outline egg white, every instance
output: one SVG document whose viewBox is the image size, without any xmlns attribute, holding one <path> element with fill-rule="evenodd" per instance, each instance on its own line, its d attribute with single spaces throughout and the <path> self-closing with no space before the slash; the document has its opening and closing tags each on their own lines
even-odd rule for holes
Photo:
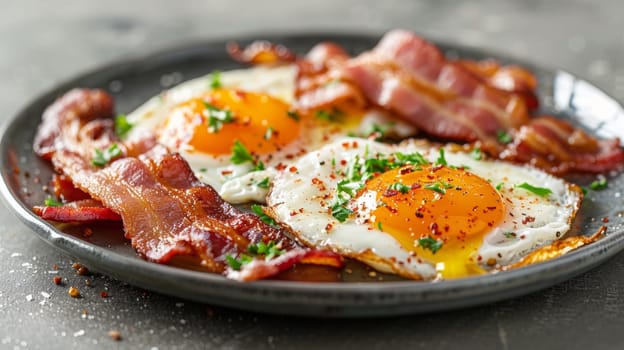
<svg viewBox="0 0 624 350">
<path fill-rule="evenodd" d="M 418 152 L 433 163 L 439 155 L 439 148 L 421 141 L 407 141 L 398 145 L 390 145 L 357 138 L 345 138 L 323 147 L 300 158 L 289 165 L 297 168 L 296 172 L 283 171 L 275 174 L 272 188 L 267 198 L 268 211 L 279 223 L 290 228 L 298 238 L 310 246 L 332 249 L 344 255 L 358 259 L 381 271 L 402 275 L 409 278 L 428 280 L 438 278 L 445 265 L 429 262 L 404 249 L 394 237 L 389 234 L 352 219 L 341 223 L 333 217 L 328 209 L 334 201 L 331 196 L 342 178 L 336 175 L 334 164 L 343 164 L 359 157 L 362 161 L 370 155 L 378 154 L 389 155 L 396 152 L 409 153 Z M 534 168 L 489 160 L 476 160 L 468 154 L 447 146 L 445 154 L 448 164 L 467 167 L 473 173 L 491 182 L 493 187 L 502 183 L 500 192 L 506 208 L 503 221 L 486 235 L 474 259 L 487 268 L 492 264 L 503 265 L 516 261 L 535 248 L 558 239 L 570 229 L 571 222 L 580 204 L 581 195 L 577 187 Z M 526 182 L 533 185 L 550 189 L 552 193 L 545 198 L 516 186 Z M 363 193 L 356 200 L 369 202 L 361 207 L 375 208 L 376 200 L 375 193 Z M 522 219 L 531 216 L 531 221 Z M 357 206 L 363 203 L 350 203 Z M 313 185 L 321 182 L 323 186 Z"/>
</svg>

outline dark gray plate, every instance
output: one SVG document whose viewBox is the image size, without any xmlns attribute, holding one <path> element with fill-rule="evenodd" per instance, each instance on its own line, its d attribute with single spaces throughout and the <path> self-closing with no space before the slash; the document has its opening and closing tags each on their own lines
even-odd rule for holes
<svg viewBox="0 0 624 350">
<path fill-rule="evenodd" d="M 147 262 L 138 257 L 121 236 L 119 227 L 106 228 L 87 239 L 70 227 L 54 226 L 34 215 L 30 208 L 43 202 L 46 196 L 41 186 L 51 177 L 51 167 L 34 155 L 31 146 L 34 133 L 42 112 L 54 99 L 73 87 L 106 88 L 116 97 L 118 112 L 127 113 L 164 88 L 163 83 L 196 77 L 217 69 L 222 70 L 238 67 L 225 55 L 224 42 L 209 42 L 190 45 L 106 66 L 72 80 L 37 98 L 3 127 L 0 148 L 2 171 L 0 189 L 6 202 L 29 227 L 48 243 L 70 254 L 95 270 L 144 288 L 180 297 L 242 309 L 284 314 L 332 317 L 351 317 L 391 315 L 443 310 L 491 302 L 524 294 L 553 285 L 598 265 L 624 248 L 624 174 L 611 174 L 608 190 L 589 193 L 574 224 L 573 234 L 592 234 L 603 224 L 601 218 L 609 217 L 609 231 L 604 239 L 557 259 L 504 273 L 435 283 L 407 281 L 339 283 L 312 283 L 277 281 L 263 281 L 251 283 L 240 283 L 215 275 Z M 565 72 L 544 70 L 529 64 L 523 64 L 536 72 L 540 82 L 540 95 L 543 111 L 569 119 L 593 133 L 605 137 L 624 136 L 624 112 L 618 103 L 590 84 Z M 302 54 L 322 39 L 336 41 L 355 53 L 372 47 L 379 37 L 364 35 L 298 35 L 294 36 L 263 36 L 257 37 L 282 43 Z M 494 58 L 507 62 L 514 62 L 504 57 L 453 45 L 439 44 L 447 54 L 470 58 Z M 592 178 L 580 177 L 573 180 L 586 185 Z"/>
</svg>

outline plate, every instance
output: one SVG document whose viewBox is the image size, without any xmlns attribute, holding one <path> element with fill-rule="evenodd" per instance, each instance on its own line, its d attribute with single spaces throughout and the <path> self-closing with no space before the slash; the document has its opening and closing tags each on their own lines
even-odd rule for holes
<svg viewBox="0 0 624 350">
<path fill-rule="evenodd" d="M 108 65 L 64 83 L 33 101 L 3 126 L 0 144 L 0 159 L 2 166 L 0 189 L 7 204 L 27 226 L 49 244 L 68 253 L 92 269 L 143 288 L 182 298 L 241 309 L 270 313 L 330 317 L 354 317 L 394 315 L 438 311 L 492 302 L 525 294 L 559 283 L 604 262 L 624 248 L 624 174 L 611 175 L 607 190 L 590 192 L 583 204 L 573 229 L 577 233 L 592 234 L 603 224 L 602 218 L 609 217 L 607 237 L 554 260 L 502 273 L 434 283 L 410 281 L 338 283 L 318 283 L 283 281 L 263 281 L 245 283 L 229 280 L 217 275 L 146 262 L 137 255 L 119 233 L 119 227 L 103 228 L 112 234 L 99 234 L 86 238 L 70 227 L 55 226 L 38 218 L 29 208 L 43 202 L 46 196 L 41 185 L 51 177 L 51 167 L 32 152 L 32 141 L 43 110 L 60 95 L 74 87 L 104 88 L 116 98 L 118 112 L 127 113 L 171 84 L 206 74 L 216 69 L 225 70 L 239 67 L 225 53 L 225 41 L 196 43 Z M 540 82 L 539 95 L 543 112 L 565 118 L 599 136 L 624 138 L 624 111 L 619 103 L 589 83 L 563 71 L 549 70 L 476 49 L 441 43 L 436 43 L 448 55 L 474 59 L 493 58 L 505 62 L 519 63 L 535 72 Z M 319 41 L 332 40 L 342 45 L 354 54 L 373 47 L 380 37 L 373 35 L 331 35 L 313 34 L 286 36 L 269 35 L 237 40 L 244 44 L 256 39 L 266 39 L 283 44 L 302 54 Z M 593 178 L 579 177 L 573 180 L 586 185 Z"/>
</svg>

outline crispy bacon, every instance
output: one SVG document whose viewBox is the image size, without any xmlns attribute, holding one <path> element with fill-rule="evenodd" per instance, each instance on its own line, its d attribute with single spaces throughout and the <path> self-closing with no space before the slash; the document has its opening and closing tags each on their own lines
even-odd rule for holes
<svg viewBox="0 0 624 350">
<path fill-rule="evenodd" d="M 573 171 L 579 171 L 591 173 L 603 173 L 609 170 L 621 168 L 624 163 L 624 153 L 620 147 L 618 140 L 597 140 L 580 129 L 574 127 L 565 121 L 549 116 L 543 116 L 532 120 L 528 125 L 521 127 L 513 141 L 501 155 L 502 159 L 531 164 L 555 174 L 563 174 Z"/>
<path fill-rule="evenodd" d="M 94 149 L 102 149 L 110 145 L 115 138 L 112 125 L 113 121 L 109 118 L 113 115 L 114 105 L 113 97 L 101 90 L 74 89 L 62 96 L 45 110 L 34 140 L 34 151 L 44 159 L 50 159 L 57 149 L 68 149 L 86 156 L 92 155 Z"/>
<path fill-rule="evenodd" d="M 54 116 L 73 127 L 59 130 L 50 141 L 46 152 L 41 155 L 51 159 L 56 170 L 68 177 L 76 188 L 90 195 L 89 205 L 81 206 L 77 203 L 56 207 L 36 207 L 34 212 L 51 219 L 61 221 L 92 221 L 102 218 L 123 220 L 125 234 L 139 254 L 152 261 L 166 263 L 175 255 L 195 255 L 200 257 L 204 266 L 211 271 L 218 273 L 226 273 L 226 257 L 245 253 L 249 244 L 272 241 L 281 249 L 288 251 L 295 249 L 309 251 L 300 247 L 281 230 L 263 223 L 258 216 L 241 211 L 222 200 L 213 188 L 200 182 L 194 175 L 188 164 L 178 154 L 171 154 L 161 147 L 157 147 L 138 157 L 120 157 L 100 169 L 91 164 L 91 153 L 86 152 L 80 146 L 106 148 L 115 143 L 120 144 L 111 129 L 113 125 L 103 120 L 88 118 L 93 107 L 74 111 L 64 96 L 47 110 L 52 110 L 43 124 L 54 124 Z M 315 260 L 320 263 L 338 266 L 342 264 L 342 258 L 337 254 L 327 251 L 325 260 Z M 84 133 L 84 128 L 91 128 L 95 122 L 102 126 L 101 131 L 86 138 L 76 137 Z M 294 255 L 296 262 L 303 262 L 309 255 Z M 93 96 L 94 91 L 73 91 L 84 96 Z M 87 97 L 86 104 L 99 101 Z M 39 132 L 45 132 L 46 127 L 42 127 Z M 266 273 L 255 276 L 267 277 Z"/>
<path fill-rule="evenodd" d="M 56 197 L 61 199 L 66 202 L 72 202 L 85 199 L 91 198 L 90 195 L 75 187 L 73 183 L 70 178 L 65 175 L 59 174 L 54 174 L 52 180 L 52 186 L 54 193 Z"/>
<path fill-rule="evenodd" d="M 359 88 L 352 83 L 342 79 L 341 68 L 351 58 L 341 47 L 333 43 L 319 43 L 304 58 L 297 61 L 298 71 L 295 94 L 297 98 L 297 108 L 303 111 L 338 106 L 360 108 L 364 106 L 366 102 Z"/>
<path fill-rule="evenodd" d="M 61 222 L 76 222 L 85 223 L 103 221 L 117 221 L 122 220 L 120 216 L 112 210 L 102 206 L 101 202 L 91 199 L 84 199 L 65 204 L 60 206 L 37 206 L 33 207 L 33 210 L 37 215 L 46 220 Z"/>
</svg>

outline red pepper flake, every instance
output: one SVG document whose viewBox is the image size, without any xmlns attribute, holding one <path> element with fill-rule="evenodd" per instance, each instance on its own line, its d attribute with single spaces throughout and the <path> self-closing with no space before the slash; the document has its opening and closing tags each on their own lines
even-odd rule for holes
<svg viewBox="0 0 624 350">
<path fill-rule="evenodd" d="M 437 165 L 435 166 L 431 169 L 434 173 L 435 172 L 443 168 L 445 166 L 441 165 Z"/>
<path fill-rule="evenodd" d="M 423 218 L 424 216 L 425 215 L 420 212 L 418 210 L 415 214 L 415 216 L 419 218 Z"/>
<path fill-rule="evenodd" d="M 106 298 L 108 297 L 108 293 L 106 291 L 102 291 L 100 294 L 100 295 L 102 298 Z"/>
<path fill-rule="evenodd" d="M 528 216 L 523 219 L 522 224 L 524 224 L 531 223 L 535 221 L 535 217 L 529 216 Z"/>
<path fill-rule="evenodd" d="M 602 222 L 604 223 L 608 223 L 609 222 L 609 218 L 608 217 L 604 217 L 603 219 L 602 217 Z"/>
<path fill-rule="evenodd" d="M 343 142 L 341 145 L 344 147 L 342 148 L 348 149 L 349 147 L 349 143 L 347 142 Z"/>
<path fill-rule="evenodd" d="M 83 229 L 83 235 L 84 237 L 88 237 L 92 236 L 93 232 L 93 230 L 91 228 L 87 227 Z"/>
<path fill-rule="evenodd" d="M 80 269 L 83 266 L 80 263 L 76 262 L 74 262 L 71 267 L 76 270 Z"/>
<path fill-rule="evenodd" d="M 331 230 L 333 227 L 334 226 L 330 223 L 328 223 L 325 228 L 325 229 L 327 232 L 331 231 Z"/>
<path fill-rule="evenodd" d="M 435 223 L 431 223 L 429 229 L 430 227 L 431 232 L 435 235 L 439 235 L 442 233 L 439 231 L 438 224 L 434 222 Z"/>
<path fill-rule="evenodd" d="M 77 274 L 83 276 L 89 274 L 89 270 L 85 267 L 84 266 L 80 266 L 77 270 Z"/>
<path fill-rule="evenodd" d="M 344 166 L 347 164 L 347 161 L 343 159 L 343 160 L 340 161 L 340 163 L 343 167 Z"/>
<path fill-rule="evenodd" d="M 394 196 L 398 194 L 398 190 L 388 189 L 382 194 L 385 197 L 390 197 Z"/>
<path fill-rule="evenodd" d="M 422 187 L 421 184 L 417 183 L 415 183 L 411 185 L 411 189 L 418 189 Z"/>
<path fill-rule="evenodd" d="M 409 167 L 405 167 L 405 168 L 400 169 L 399 173 L 402 175 L 405 175 L 410 173 L 413 172 L 413 169 Z"/>
<path fill-rule="evenodd" d="M 285 164 L 281 163 L 280 163 L 276 165 L 276 169 L 279 171 L 282 171 L 286 169 L 288 167 Z"/>
<path fill-rule="evenodd" d="M 311 180 L 313 184 L 318 185 L 322 185 L 323 183 L 323 181 L 318 178 L 315 177 Z"/>
<path fill-rule="evenodd" d="M 290 216 L 293 217 L 291 216 L 295 216 L 299 213 L 298 212 L 294 210 L 290 212 Z"/>
<path fill-rule="evenodd" d="M 221 173 L 221 175 L 225 176 L 228 175 L 232 174 L 233 171 L 231 170 L 222 170 Z"/>
<path fill-rule="evenodd" d="M 355 148 L 359 147 L 358 146 L 358 142 L 357 141 L 353 141 L 352 143 L 352 147 Z"/>
<path fill-rule="evenodd" d="M 289 169 L 290 172 L 293 173 L 297 172 L 298 170 L 295 166 L 291 166 Z"/>
<path fill-rule="evenodd" d="M 62 278 L 59 276 L 54 276 L 53 281 L 55 285 L 61 285 L 62 282 Z"/>
<path fill-rule="evenodd" d="M 245 99 L 247 95 L 245 91 L 241 90 L 237 90 L 239 89 L 235 90 L 235 93 L 237 97 L 241 99 Z"/>
</svg>

